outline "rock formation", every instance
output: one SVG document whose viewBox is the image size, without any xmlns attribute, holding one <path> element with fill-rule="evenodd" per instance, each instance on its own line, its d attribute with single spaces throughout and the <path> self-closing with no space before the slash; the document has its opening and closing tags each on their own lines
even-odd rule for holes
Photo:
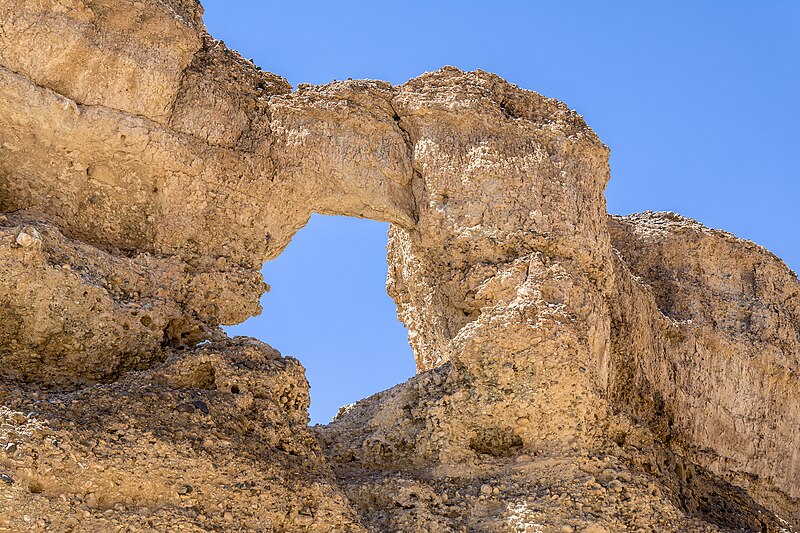
<svg viewBox="0 0 800 533">
<path fill-rule="evenodd" d="M 607 149 L 577 114 L 556 101 L 514 86 L 491 74 L 444 68 L 395 87 L 379 81 L 347 81 L 292 89 L 282 77 L 262 71 L 208 35 L 195 0 L 0 0 L 0 235 L 0 531 L 548 531 L 790 531 L 800 526 L 800 288 L 796 275 L 765 249 L 668 212 L 608 217 L 603 194 L 609 175 Z M 220 328 L 256 315 L 265 286 L 259 272 L 264 261 L 276 257 L 314 212 L 390 221 L 388 289 L 408 330 L 419 374 L 411 380 L 347 408 L 328 426 L 307 428 L 308 387 L 299 363 L 252 339 L 226 339 Z"/>
</svg>

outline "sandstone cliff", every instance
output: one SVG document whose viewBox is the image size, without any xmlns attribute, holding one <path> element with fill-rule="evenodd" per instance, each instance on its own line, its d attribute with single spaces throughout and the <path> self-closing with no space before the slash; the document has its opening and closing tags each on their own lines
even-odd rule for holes
<svg viewBox="0 0 800 533">
<path fill-rule="evenodd" d="M 800 522 L 800 281 L 777 257 L 753 244 L 668 212 L 608 217 L 603 194 L 609 175 L 607 149 L 581 117 L 559 102 L 519 88 L 491 74 L 444 68 L 396 87 L 371 79 L 292 88 L 279 76 L 262 71 L 206 34 L 200 5 L 192 0 L 0 0 L 0 407 L 0 530 L 17 531 L 624 531 L 792 531 Z M 388 289 L 408 330 L 419 373 L 413 379 L 343 410 L 328 427 L 307 428 L 308 386 L 299 363 L 252 339 L 226 339 L 220 328 L 259 313 L 262 262 L 278 255 L 314 212 L 390 221 Z"/>
</svg>

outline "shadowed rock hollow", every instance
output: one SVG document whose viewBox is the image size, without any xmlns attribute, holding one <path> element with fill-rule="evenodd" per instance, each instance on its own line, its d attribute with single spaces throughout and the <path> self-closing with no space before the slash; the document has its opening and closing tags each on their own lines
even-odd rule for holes
<svg viewBox="0 0 800 533">
<path fill-rule="evenodd" d="M 371 80 L 298 87 L 257 68 L 206 34 L 199 5 L 192 1 L 0 0 L 0 406 L 0 530 L 96 531 L 121 530 L 388 531 L 790 531 L 800 525 L 800 282 L 778 258 L 753 244 L 668 212 L 609 217 L 602 194 L 609 177 L 607 149 L 580 116 L 555 100 L 518 88 L 491 74 L 444 68 L 397 86 Z M 256 315 L 265 285 L 258 273 L 263 262 L 278 255 L 314 212 L 390 221 L 388 289 L 408 330 L 419 373 L 414 379 L 348 407 L 329 426 L 307 428 L 308 386 L 299 363 L 252 339 L 226 339 L 220 328 Z"/>
</svg>

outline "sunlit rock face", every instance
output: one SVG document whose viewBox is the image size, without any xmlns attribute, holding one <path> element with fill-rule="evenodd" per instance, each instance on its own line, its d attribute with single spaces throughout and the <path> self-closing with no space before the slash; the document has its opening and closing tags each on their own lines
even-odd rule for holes
<svg viewBox="0 0 800 533">
<path fill-rule="evenodd" d="M 397 86 L 366 79 L 292 89 L 282 77 L 262 71 L 205 33 L 200 5 L 193 1 L 0 1 L 0 406 L 0 530 L 101 531 L 120 526 L 133 530 L 486 531 L 711 531 L 734 528 L 776 531 L 800 524 L 800 394 L 800 284 L 792 271 L 764 249 L 667 212 L 609 218 L 602 193 L 609 178 L 608 150 L 577 114 L 558 101 L 518 88 L 489 73 L 444 68 Z M 299 363 L 252 339 L 226 339 L 218 326 L 238 323 L 260 311 L 261 264 L 278 255 L 314 212 L 390 221 L 388 289 L 409 332 L 419 376 L 347 408 L 329 426 L 307 429 L 308 386 Z"/>
</svg>

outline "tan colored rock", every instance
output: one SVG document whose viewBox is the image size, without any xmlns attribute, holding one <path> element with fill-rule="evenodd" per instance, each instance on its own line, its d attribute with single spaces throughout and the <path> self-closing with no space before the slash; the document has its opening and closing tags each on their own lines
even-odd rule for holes
<svg viewBox="0 0 800 533">
<path fill-rule="evenodd" d="M 186 68 L 201 45 L 203 25 L 201 18 L 202 10 L 196 0 L 138 1 L 113 2 L 106 0 L 8 0 L 3 3 L 2 31 L 0 35 L 0 62 L 7 68 L 27 78 L 37 85 L 49 88 L 80 104 L 109 107 L 162 122 L 168 119 Z"/>
<path fill-rule="evenodd" d="M 560 103 L 514 86 L 491 74 L 444 68 L 396 87 L 370 79 L 291 89 L 285 79 L 261 71 L 206 33 L 193 0 L 0 0 L 0 213 L 0 367 L 6 422 L 0 493 L 0 528 L 101 531 L 113 526 L 173 530 L 452 531 L 787 530 L 800 524 L 797 424 L 800 282 L 779 260 L 758 247 L 671 214 L 608 218 L 602 193 L 609 177 L 607 149 L 577 114 Z M 409 331 L 419 376 L 344 410 L 331 425 L 306 430 L 307 389 L 300 366 L 249 340 L 196 347 L 198 342 L 219 337 L 218 325 L 235 324 L 260 311 L 262 262 L 278 255 L 314 211 L 391 221 L 388 288 Z"/>
<path fill-rule="evenodd" d="M 779 258 L 758 246 L 721 231 L 712 230 L 673 213 L 643 213 L 609 220 L 613 241 L 626 265 L 620 269 L 620 302 L 615 319 L 615 360 L 610 390 L 618 405 L 638 420 L 646 423 L 678 453 L 747 491 L 762 504 L 798 521 L 800 517 L 800 433 L 800 398 L 797 394 L 800 371 L 800 282 Z"/>
<path fill-rule="evenodd" d="M 127 257 L 109 253 L 66 237 L 53 225 L 18 215 L 9 215 L 0 226 L 0 355 L 3 361 L 0 371 L 2 377 L 51 385 L 73 385 L 113 380 L 126 370 L 146 368 L 165 357 L 164 348 L 193 344 L 205 338 L 223 335 L 202 319 L 212 312 L 216 312 L 218 304 L 198 300 L 194 293 L 211 291 L 225 298 L 225 288 L 215 287 L 199 276 L 193 276 L 180 261 L 156 257 L 148 253 Z M 257 277 L 250 282 L 261 288 L 262 282 Z"/>
<path fill-rule="evenodd" d="M 26 248 L 34 246 L 41 245 L 41 237 L 39 233 L 35 228 L 29 227 L 25 227 L 20 230 L 15 240 L 16 244 L 22 247 Z"/>
<path fill-rule="evenodd" d="M 3 387 L 0 392 L 0 444 L 16 443 L 15 452 L 0 455 L 0 470 L 12 479 L 0 489 L 0 531 L 109 531 L 123 524 L 129 531 L 294 530 L 300 526 L 309 531 L 362 531 L 345 497 L 341 493 L 307 426 L 308 388 L 301 364 L 256 341 L 239 339 L 173 353 L 164 363 L 144 372 L 133 372 L 113 384 L 93 386 L 74 393 L 32 394 L 27 390 Z"/>
</svg>

